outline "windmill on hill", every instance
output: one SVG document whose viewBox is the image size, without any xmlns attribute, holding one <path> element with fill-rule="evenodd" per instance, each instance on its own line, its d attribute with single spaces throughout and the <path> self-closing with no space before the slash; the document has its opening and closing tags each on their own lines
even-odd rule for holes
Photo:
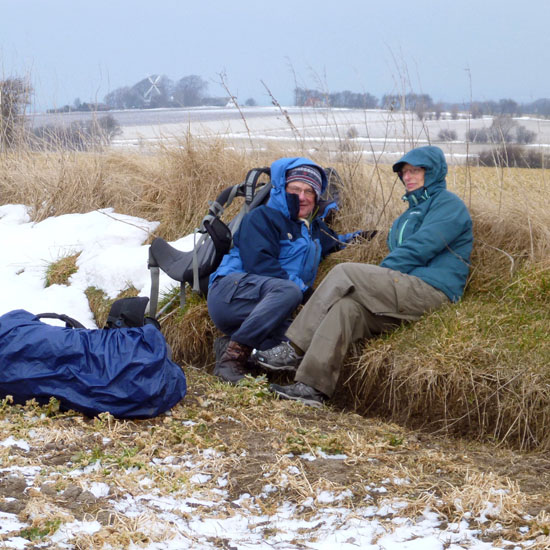
<svg viewBox="0 0 550 550">
<path fill-rule="evenodd" d="M 150 85 L 143 95 L 144 102 L 148 105 L 150 104 L 153 97 L 157 97 L 163 94 L 162 93 L 158 86 L 161 79 L 161 75 L 152 75 L 147 78 Z"/>
</svg>

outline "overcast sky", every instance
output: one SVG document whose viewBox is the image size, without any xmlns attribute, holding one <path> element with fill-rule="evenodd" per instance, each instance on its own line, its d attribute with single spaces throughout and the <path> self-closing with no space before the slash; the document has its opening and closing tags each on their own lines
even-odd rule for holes
<svg viewBox="0 0 550 550">
<path fill-rule="evenodd" d="M 100 100 L 112 89 L 133 84 L 151 74 L 163 74 L 174 80 L 195 73 L 209 82 L 209 95 L 226 95 L 218 81 L 224 72 L 229 89 L 242 103 L 251 96 L 262 106 L 271 102 L 262 80 L 281 104 L 291 104 L 296 84 L 303 87 L 368 92 L 380 98 L 385 93 L 408 91 L 430 94 L 435 101 L 469 101 L 471 84 L 473 98 L 481 100 L 511 98 L 523 103 L 550 96 L 550 0 L 313 0 L 89 0 L 0 0 L 0 60 L 3 76 L 29 76 L 35 90 L 36 110 L 71 103 L 78 97 L 81 101 Z"/>
</svg>

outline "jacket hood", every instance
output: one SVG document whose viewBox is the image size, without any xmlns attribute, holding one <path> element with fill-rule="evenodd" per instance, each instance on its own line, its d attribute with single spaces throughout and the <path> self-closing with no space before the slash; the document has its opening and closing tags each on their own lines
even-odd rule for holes
<svg viewBox="0 0 550 550">
<path fill-rule="evenodd" d="M 425 169 L 424 188 L 430 188 L 439 187 L 446 188 L 445 178 L 447 174 L 447 165 L 443 151 L 439 147 L 433 146 L 424 146 L 412 150 L 407 153 L 397 162 L 393 166 L 393 171 L 399 174 L 404 164 L 409 164 L 413 166 L 421 167 Z"/>
<path fill-rule="evenodd" d="M 327 178 L 324 169 L 309 159 L 302 157 L 293 157 L 291 158 L 282 158 L 274 162 L 271 166 L 271 179 L 272 187 L 267 205 L 280 211 L 290 218 L 294 219 L 297 215 L 298 201 L 294 200 L 289 201 L 288 198 L 292 198 L 297 199 L 297 197 L 289 195 L 285 192 L 286 184 L 286 172 L 290 169 L 305 165 L 315 167 L 320 171 L 322 179 L 322 187 L 321 194 L 324 193 L 327 187 Z"/>
</svg>

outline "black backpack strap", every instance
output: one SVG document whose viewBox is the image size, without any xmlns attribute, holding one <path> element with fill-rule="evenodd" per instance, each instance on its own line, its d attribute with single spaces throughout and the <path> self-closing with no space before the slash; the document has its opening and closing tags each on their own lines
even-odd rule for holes
<svg viewBox="0 0 550 550">
<path fill-rule="evenodd" d="M 243 196 L 243 192 L 240 192 L 240 188 L 243 184 L 241 183 L 228 187 L 221 191 L 214 201 L 209 201 L 209 209 L 206 219 L 210 216 L 214 216 L 218 217 L 222 215 L 224 211 L 224 209 L 230 205 L 235 197 L 236 196 Z"/>
<path fill-rule="evenodd" d="M 199 281 L 199 272 L 198 257 L 197 252 L 199 248 L 207 238 L 208 233 L 204 232 L 203 233 L 200 238 L 194 243 L 193 252 L 192 264 L 193 276 L 193 283 L 192 287 L 194 292 L 200 292 Z M 183 306 L 185 302 L 181 300 L 184 300 L 184 285 L 182 284 L 180 303 Z M 198 230 L 196 230 L 194 235 L 196 239 L 196 237 Z M 203 221 L 203 225 L 210 223 Z M 212 218 L 213 221 L 217 218 Z"/>
<path fill-rule="evenodd" d="M 326 224 L 330 226 L 333 222 L 335 214 L 339 209 L 340 197 L 340 193 L 343 186 L 342 180 L 335 168 L 331 167 L 324 168 L 327 178 L 328 183 L 325 191 L 318 202 L 318 207 L 319 217 L 324 220 Z"/>
<path fill-rule="evenodd" d="M 67 328 L 72 328 L 85 329 L 86 327 L 76 320 L 64 314 L 50 313 L 42 313 L 35 316 L 39 319 L 46 318 L 53 319 L 57 319 L 65 322 Z"/>
<path fill-rule="evenodd" d="M 240 210 L 233 220 L 228 224 L 233 236 L 236 233 L 244 216 L 251 210 L 256 207 L 267 202 L 272 186 L 271 181 L 266 182 L 260 187 L 258 187 L 259 179 L 263 174 L 270 176 L 270 167 L 252 169 L 249 171 L 245 180 L 241 185 L 241 191 L 240 195 L 245 197 L 245 204 Z"/>
<path fill-rule="evenodd" d="M 232 231 L 220 218 L 215 218 L 204 222 L 204 226 L 207 233 L 201 237 L 201 241 L 205 239 L 207 235 L 211 238 L 215 251 L 214 265 L 219 265 L 224 255 L 228 253 L 232 245 Z M 204 293 L 204 284 L 202 281 L 203 278 L 199 272 L 198 258 L 197 254 L 198 246 L 195 245 L 193 259 L 193 291 L 197 293 Z"/>
<path fill-rule="evenodd" d="M 150 299 L 148 312 L 151 317 L 155 318 L 158 305 L 159 289 L 160 268 L 150 246 L 149 248 L 148 267 L 150 271 L 151 280 Z"/>
<path fill-rule="evenodd" d="M 216 252 L 215 264 L 219 264 L 223 256 L 228 253 L 232 245 L 232 238 L 238 228 L 243 217 L 249 210 L 255 198 L 258 181 L 262 175 L 270 175 L 270 167 L 254 168 L 248 172 L 244 182 L 224 190 L 210 206 L 209 213 L 203 220 L 199 231 L 208 233 L 214 245 Z M 200 278 L 198 261 L 196 252 L 206 237 L 206 233 L 196 244 L 194 248 L 193 265 L 193 291 L 199 293 L 204 292 L 204 278 Z M 237 196 L 244 196 L 245 204 L 228 226 L 220 218 L 225 208 L 227 208 Z M 270 182 L 268 192 L 271 185 Z"/>
<path fill-rule="evenodd" d="M 254 197 L 248 208 L 248 211 L 267 202 L 272 186 L 271 182 L 266 182 L 262 187 L 256 187 Z"/>
<path fill-rule="evenodd" d="M 201 282 L 201 277 L 199 273 L 199 265 L 197 252 L 205 240 L 210 236 L 214 245 L 216 253 L 216 260 L 218 264 L 224 254 L 228 253 L 232 243 L 230 230 L 220 218 L 224 211 L 233 201 L 236 196 L 242 195 L 242 190 L 243 184 L 238 184 L 227 188 L 222 191 L 215 200 L 209 203 L 209 212 L 202 220 L 200 228 L 195 230 L 195 239 L 198 232 L 202 234 L 200 238 L 195 241 L 193 249 L 193 281 L 192 288 L 194 292 L 201 293 L 204 286 Z M 182 291 L 180 301 L 182 308 L 185 302 L 184 289 L 182 284 Z"/>
</svg>

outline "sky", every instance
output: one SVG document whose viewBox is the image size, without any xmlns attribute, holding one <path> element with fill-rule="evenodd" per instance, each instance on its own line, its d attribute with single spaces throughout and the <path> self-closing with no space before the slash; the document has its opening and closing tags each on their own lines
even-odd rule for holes
<svg viewBox="0 0 550 550">
<path fill-rule="evenodd" d="M 89 2 L 70 0 L 0 0 L 0 64 L 4 76 L 28 76 L 35 90 L 33 111 L 73 103 L 77 97 L 82 101 L 101 101 L 109 91 L 135 83 L 152 74 L 163 74 L 176 81 L 186 75 L 197 74 L 209 82 L 209 96 L 227 95 L 220 82 L 222 74 L 231 93 L 242 103 L 252 96 L 260 106 L 270 104 L 270 93 L 282 106 L 291 104 L 295 86 L 337 91 L 369 92 L 379 98 L 386 93 L 429 93 L 435 101 L 465 102 L 472 98 L 479 100 L 510 98 L 523 103 L 550 96 L 550 34 L 547 28 L 550 11 L 548 0 L 453 0 L 392 0 L 279 0 L 270 3 L 265 0 L 193 0 L 96 0 Z"/>
<path fill-rule="evenodd" d="M 355 550 L 359 548 L 367 550 L 495 550 L 502 547 L 481 540 L 480 525 L 489 528 L 489 516 L 499 518 L 502 489 L 491 491 L 479 514 L 466 511 L 460 523 L 452 523 L 427 508 L 415 518 L 408 518 L 402 513 L 405 503 L 392 496 L 392 486 L 411 483 L 407 478 L 396 477 L 368 487 L 370 493 L 380 493 L 376 503 L 372 498 L 349 507 L 338 505 L 353 495 L 350 491 L 334 492 L 318 488 L 316 498 L 309 498 L 299 503 L 283 500 L 275 510 L 263 504 L 270 493 L 279 489 L 268 482 L 271 473 L 263 472 L 266 482 L 257 494 L 244 494 L 232 501 L 226 487 L 229 481 L 227 472 L 218 472 L 217 490 L 206 493 L 206 487 L 212 476 L 206 472 L 219 471 L 218 450 L 199 450 L 194 454 L 153 460 L 135 478 L 135 491 L 132 495 L 117 486 L 113 492 L 106 478 L 97 477 L 102 463 L 94 462 L 83 470 L 68 463 L 65 476 L 96 496 L 108 498 L 111 506 L 124 518 L 140 518 L 140 531 L 153 540 L 147 550 L 219 549 L 219 537 L 230 540 L 235 547 L 269 550 L 276 548 L 310 548 L 316 550 Z M 95 328 L 83 290 L 92 284 L 113 297 L 130 283 L 147 295 L 149 287 L 149 275 L 146 265 L 148 246 L 143 245 L 148 233 L 157 227 L 157 222 L 118 214 L 110 209 L 80 214 L 67 214 L 35 223 L 30 222 L 28 207 L 22 205 L 0 205 L 0 240 L 5 261 L 0 266 L 0 316 L 14 309 L 24 309 L 35 314 L 46 312 L 64 313 L 78 320 L 88 328 Z M 195 489 L 159 494 L 148 474 L 151 469 L 171 472 L 175 468 L 184 468 Z M 76 272 L 69 280 L 69 285 L 44 286 L 45 273 L 50 262 L 80 251 Z M 7 534 L 29 527 L 25 520 L 15 514 L 0 511 L 0 534 L 3 548 L 23 548 L 28 540 Z M 92 518 L 88 521 L 63 523 L 57 531 L 44 542 L 65 547 L 75 535 L 100 531 L 101 525 Z M 0 448 L 14 448 L 16 453 L 39 452 L 43 447 L 43 433 L 36 429 L 32 438 L 20 439 L 5 436 L 6 430 L 0 418 Z M 39 466 L 12 466 L 9 459 L 1 472 L 6 475 L 24 476 L 28 487 L 44 486 L 45 474 Z M 298 457 L 303 462 L 320 459 L 347 460 L 347 455 L 327 455 L 319 449 Z M 286 469 L 287 480 L 301 479 L 302 471 L 294 465 Z M 183 250 L 190 248 L 192 234 L 171 244 Z M 160 287 L 166 288 L 175 283 L 163 275 Z M 59 473 L 54 467 L 52 483 L 59 483 Z M 275 527 L 267 535 L 261 526 Z M 526 548 L 535 541 L 522 542 Z M 201 503 L 201 512 L 197 514 L 197 503 Z M 265 509 L 274 510 L 266 516 Z M 45 320 L 53 325 L 60 322 Z"/>
</svg>

